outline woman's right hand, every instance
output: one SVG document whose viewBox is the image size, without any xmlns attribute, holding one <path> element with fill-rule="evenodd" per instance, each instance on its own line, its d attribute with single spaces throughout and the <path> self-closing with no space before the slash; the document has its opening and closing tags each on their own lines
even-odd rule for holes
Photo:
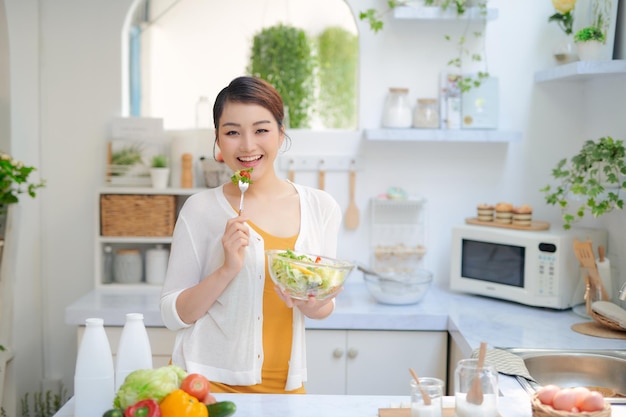
<svg viewBox="0 0 626 417">
<path fill-rule="evenodd" d="M 233 277 L 239 273 L 243 266 L 245 253 L 245 249 L 249 244 L 249 236 L 250 238 L 249 226 L 245 223 L 248 219 L 243 213 L 242 215 L 232 218 L 227 221 L 224 234 L 222 238 L 222 243 L 225 255 L 224 266 L 225 270 L 229 272 Z"/>
</svg>

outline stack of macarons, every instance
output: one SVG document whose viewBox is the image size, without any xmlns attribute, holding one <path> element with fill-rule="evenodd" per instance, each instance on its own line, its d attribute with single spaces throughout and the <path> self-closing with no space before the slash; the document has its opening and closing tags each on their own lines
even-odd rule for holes
<svg viewBox="0 0 626 417">
<path fill-rule="evenodd" d="M 513 208 L 513 212 L 512 223 L 515 225 L 526 226 L 530 226 L 532 222 L 532 207 L 528 205 L 524 205 Z"/>
<path fill-rule="evenodd" d="M 493 221 L 494 211 L 494 207 L 495 206 L 484 203 L 483 204 L 479 204 L 477 207 L 477 216 L 479 221 L 482 221 L 489 222 Z"/>
<path fill-rule="evenodd" d="M 513 204 L 505 202 L 501 202 L 495 205 L 495 222 L 503 224 L 511 224 L 513 216 Z"/>
<path fill-rule="evenodd" d="M 512 224 L 522 226 L 531 226 L 532 222 L 532 207 L 525 204 L 516 208 L 510 203 L 504 202 L 500 202 L 495 205 L 496 206 L 485 203 L 479 204 L 477 207 L 477 220 L 485 222 L 495 222 L 501 224 Z"/>
</svg>

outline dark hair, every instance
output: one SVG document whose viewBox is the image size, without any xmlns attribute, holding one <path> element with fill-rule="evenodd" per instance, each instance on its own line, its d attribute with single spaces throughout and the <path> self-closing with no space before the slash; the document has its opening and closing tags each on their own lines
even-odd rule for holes
<svg viewBox="0 0 626 417">
<path fill-rule="evenodd" d="M 276 120 L 279 128 L 283 126 L 284 112 L 284 107 L 282 98 L 276 89 L 268 82 L 260 78 L 249 76 L 241 76 L 231 81 L 229 85 L 220 91 L 216 98 L 213 108 L 213 118 L 216 131 L 219 129 L 219 121 L 227 102 L 251 103 L 260 105 L 270 111 Z"/>
<path fill-rule="evenodd" d="M 225 106 L 229 102 L 248 103 L 257 104 L 265 108 L 274 116 L 279 128 L 283 127 L 284 113 L 284 106 L 282 98 L 276 89 L 268 82 L 260 78 L 249 76 L 240 76 L 231 81 L 229 85 L 220 91 L 216 98 L 213 108 L 213 117 L 216 136 L 213 146 L 213 156 L 216 160 L 216 154 L 215 150 L 217 142 L 219 126 L 219 122 Z M 290 138 L 285 132 L 285 137 L 287 145 L 287 150 L 290 146 Z"/>
</svg>

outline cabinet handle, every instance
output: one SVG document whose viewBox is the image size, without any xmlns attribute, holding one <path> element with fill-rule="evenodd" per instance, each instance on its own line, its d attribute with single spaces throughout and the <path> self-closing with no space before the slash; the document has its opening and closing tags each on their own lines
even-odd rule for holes
<svg viewBox="0 0 626 417">
<path fill-rule="evenodd" d="M 344 352 L 341 348 L 335 348 L 333 352 L 333 357 L 336 358 L 341 358 L 343 356 Z"/>
<path fill-rule="evenodd" d="M 358 350 L 354 348 L 350 348 L 347 354 L 348 358 L 353 359 L 357 357 L 358 355 Z"/>
</svg>

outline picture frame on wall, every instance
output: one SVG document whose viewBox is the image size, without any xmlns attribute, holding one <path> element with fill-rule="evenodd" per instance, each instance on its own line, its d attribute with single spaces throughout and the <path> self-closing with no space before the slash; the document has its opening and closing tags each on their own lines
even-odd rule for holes
<svg viewBox="0 0 626 417">
<path fill-rule="evenodd" d="M 605 33 L 606 41 L 602 48 L 600 60 L 612 60 L 615 42 L 616 28 L 619 0 L 578 0 L 574 12 L 574 34 L 584 27 L 593 26 L 599 27 Z"/>
</svg>

